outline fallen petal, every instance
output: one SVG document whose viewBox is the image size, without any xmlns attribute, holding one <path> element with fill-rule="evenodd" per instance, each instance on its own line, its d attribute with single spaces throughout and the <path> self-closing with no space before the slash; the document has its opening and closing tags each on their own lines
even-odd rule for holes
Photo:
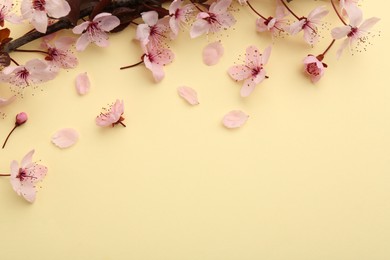
<svg viewBox="0 0 390 260">
<path fill-rule="evenodd" d="M 190 104 L 193 105 L 198 105 L 199 103 L 197 96 L 197 94 L 195 90 L 189 87 L 183 86 L 182 87 L 178 87 L 178 94 Z"/>
<path fill-rule="evenodd" d="M 203 61 L 206 65 L 211 66 L 217 64 L 224 53 L 224 49 L 222 45 L 219 41 L 217 41 L 207 45 L 203 50 L 203 54 L 202 52 L 203 57 Z"/>
<path fill-rule="evenodd" d="M 245 124 L 249 117 L 250 116 L 239 110 L 233 110 L 224 116 L 223 121 L 222 121 L 224 126 L 228 128 L 236 128 L 240 127 Z"/>
<path fill-rule="evenodd" d="M 1 98 L 0 96 L 0 107 L 6 106 L 13 102 L 16 98 L 16 96 L 11 96 L 11 97 L 7 99 L 8 98 Z"/>
<path fill-rule="evenodd" d="M 65 128 L 58 131 L 53 135 L 51 139 L 52 143 L 60 148 L 67 148 L 75 144 L 78 140 L 79 136 L 77 131 L 71 128 Z"/>
<path fill-rule="evenodd" d="M 90 82 L 89 78 L 87 74 L 87 72 L 79 74 L 76 78 L 76 89 L 78 94 L 80 95 L 84 95 L 89 92 L 90 86 Z"/>
</svg>

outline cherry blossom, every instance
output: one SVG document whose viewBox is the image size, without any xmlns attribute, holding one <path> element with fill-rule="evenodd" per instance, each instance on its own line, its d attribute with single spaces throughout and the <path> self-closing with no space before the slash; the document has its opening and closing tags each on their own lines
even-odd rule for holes
<svg viewBox="0 0 390 260">
<path fill-rule="evenodd" d="M 15 122 L 14 126 L 7 136 L 3 144 L 2 149 L 4 149 L 11 135 L 14 131 L 15 129 L 24 124 L 25 124 L 28 119 L 28 115 L 24 112 L 20 112 L 22 113 L 18 113 L 15 118 Z"/>
<path fill-rule="evenodd" d="M 51 80 L 56 76 L 57 72 L 49 68 L 48 64 L 41 60 L 37 59 L 29 60 L 25 65 L 13 66 L 9 66 L 3 69 L 3 73 L 5 77 L 5 81 L 17 87 L 21 90 L 33 84 L 37 84 Z"/>
<path fill-rule="evenodd" d="M 293 23 L 289 28 L 290 35 L 294 35 L 298 33 L 303 30 L 304 32 L 304 38 L 306 42 L 312 45 L 313 45 L 317 42 L 319 37 L 318 34 L 318 30 L 317 25 L 321 24 L 321 19 L 326 16 L 329 12 L 329 10 L 327 10 L 325 6 L 319 6 L 310 12 L 308 16 L 300 18 L 297 22 Z"/>
<path fill-rule="evenodd" d="M 235 24 L 236 20 L 228 11 L 228 9 L 231 4 L 232 0 L 220 0 L 211 4 L 208 12 L 201 12 L 197 14 L 196 20 L 193 24 L 190 33 L 191 38 L 195 38 L 200 36 L 204 34 L 213 33 L 220 31 L 222 29 L 226 29 L 230 27 Z"/>
<path fill-rule="evenodd" d="M 267 47 L 262 54 L 259 51 L 255 46 L 249 46 L 246 50 L 246 55 L 245 64 L 240 65 L 236 65 L 229 68 L 228 72 L 232 79 L 239 81 L 244 81 L 240 93 L 242 97 L 248 96 L 252 93 L 255 88 L 257 84 L 261 83 L 267 76 L 263 66 L 267 63 L 271 52 L 271 46 Z"/>
<path fill-rule="evenodd" d="M 339 58 L 347 46 L 352 46 L 356 42 L 360 43 L 364 43 L 367 41 L 367 37 L 370 32 L 369 31 L 380 19 L 376 17 L 372 17 L 362 22 L 363 18 L 362 11 L 357 7 L 355 8 L 350 8 L 347 13 L 350 21 L 349 25 L 334 28 L 331 32 L 333 39 L 339 40 L 345 37 L 345 38 L 337 52 L 337 58 Z"/>
<path fill-rule="evenodd" d="M 96 123 L 98 126 L 105 127 L 111 126 L 113 127 L 117 124 L 122 124 L 120 125 L 125 126 L 123 122 L 121 122 L 125 120 L 122 116 L 124 112 L 124 106 L 123 101 L 117 100 L 116 101 L 116 102 L 107 109 L 103 107 L 103 111 L 100 115 L 96 117 Z"/>
<path fill-rule="evenodd" d="M 275 17 L 270 17 L 266 19 L 264 19 L 261 17 L 256 20 L 256 30 L 259 32 L 263 32 L 268 31 L 272 33 L 272 36 L 276 36 L 282 32 L 283 32 L 287 24 L 287 19 L 283 18 L 288 15 L 287 14 L 285 10 L 285 7 L 281 5 L 277 5 Z"/>
<path fill-rule="evenodd" d="M 169 22 L 170 28 L 173 34 L 173 37 L 176 37 L 178 35 L 180 26 L 184 23 L 185 23 L 189 16 L 193 11 L 193 8 L 191 4 L 188 4 L 182 7 L 181 7 L 184 1 L 185 0 L 174 0 L 169 7 L 169 15 L 170 17 Z"/>
<path fill-rule="evenodd" d="M 106 47 L 109 45 L 107 32 L 111 31 L 115 28 L 120 24 L 120 20 L 115 16 L 114 16 L 109 13 L 100 13 L 94 17 L 93 21 L 86 21 L 74 27 L 72 31 L 76 34 L 81 34 L 76 43 L 76 49 L 79 51 L 83 51 L 90 43 L 94 43 L 100 47 Z"/>
<path fill-rule="evenodd" d="M 158 19 L 158 13 L 155 11 L 149 11 L 141 14 L 143 20 L 146 24 L 138 24 L 136 32 L 136 39 L 140 41 L 142 45 L 146 45 L 150 42 L 151 45 L 159 46 L 166 37 L 165 35 L 169 28 L 164 24 L 164 22 Z"/>
<path fill-rule="evenodd" d="M 48 42 L 45 38 L 40 46 L 47 49 L 48 54 L 45 58 L 49 65 L 55 69 L 61 68 L 66 69 L 74 68 L 78 65 L 78 61 L 76 56 L 72 52 L 70 48 L 75 41 L 75 38 L 71 37 L 61 37 L 54 42 L 54 46 Z"/>
<path fill-rule="evenodd" d="M 155 81 L 159 82 L 164 78 L 165 74 L 163 68 L 166 65 L 172 62 L 174 58 L 174 54 L 170 49 L 153 47 L 152 45 L 149 45 L 143 48 L 145 53 L 143 56 L 143 61 L 145 65 L 152 73 Z"/>
<path fill-rule="evenodd" d="M 48 16 L 52 18 L 60 18 L 66 16 L 70 11 L 70 7 L 67 1 L 63 0 L 23 0 L 21 4 L 21 11 L 22 17 L 30 22 L 34 27 L 38 31 L 42 33 L 46 33 L 47 28 L 48 24 Z"/>
<path fill-rule="evenodd" d="M 216 41 L 209 44 L 203 49 L 202 55 L 203 61 L 206 65 L 211 66 L 217 64 L 224 53 L 224 49 L 220 41 Z"/>
<path fill-rule="evenodd" d="M 21 162 L 20 166 L 16 160 L 11 162 L 11 173 L 10 178 L 11 184 L 15 192 L 20 196 L 21 196 L 29 202 L 32 203 L 35 201 L 36 195 L 36 184 L 42 180 L 46 176 L 47 172 L 47 168 L 43 165 L 38 164 L 32 161 L 32 157 L 34 153 L 34 149 L 28 153 L 24 157 Z"/>
<path fill-rule="evenodd" d="M 2 0 L 0 4 L 0 26 L 4 28 L 4 24 L 5 20 L 9 22 L 17 24 L 22 22 L 21 18 L 15 14 L 11 12 L 13 7 L 13 1 L 11 0 Z"/>
<path fill-rule="evenodd" d="M 314 83 L 318 82 L 323 75 L 327 65 L 321 61 L 325 57 L 322 55 L 318 55 L 317 57 L 312 55 L 308 55 L 303 61 L 304 65 L 304 69 L 306 73 L 310 76 L 311 81 Z"/>
</svg>

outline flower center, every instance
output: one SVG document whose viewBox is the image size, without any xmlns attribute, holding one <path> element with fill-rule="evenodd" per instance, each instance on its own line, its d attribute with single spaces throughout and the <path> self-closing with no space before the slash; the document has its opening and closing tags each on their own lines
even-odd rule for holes
<svg viewBox="0 0 390 260">
<path fill-rule="evenodd" d="M 45 4 L 46 4 L 45 0 L 33 0 L 32 3 L 32 5 L 35 10 L 44 11 L 45 9 Z"/>
<path fill-rule="evenodd" d="M 255 67 L 257 68 L 253 68 L 252 71 L 252 77 L 256 77 L 260 72 L 262 68 L 263 67 Z"/>
<path fill-rule="evenodd" d="M 347 34 L 348 37 L 352 37 L 358 32 L 358 28 L 354 27 L 350 29 L 352 30 Z"/>
<path fill-rule="evenodd" d="M 24 80 L 27 84 L 27 80 L 30 74 L 30 72 L 25 68 L 23 68 L 23 69 L 17 72 L 16 75 L 16 76 L 22 80 Z"/>
<path fill-rule="evenodd" d="M 320 73 L 320 69 L 318 68 L 316 63 L 314 62 L 312 63 L 307 64 L 307 69 L 306 69 L 309 74 L 311 75 L 318 76 Z"/>
<path fill-rule="evenodd" d="M 206 20 L 209 24 L 218 23 L 219 23 L 217 19 L 217 16 L 213 13 L 208 13 L 209 15 L 210 16 L 203 19 Z"/>
<path fill-rule="evenodd" d="M 23 181 L 27 178 L 32 178 L 32 179 L 36 177 L 27 175 L 25 171 L 23 170 L 25 169 L 20 168 L 17 176 L 15 177 L 17 178 L 21 181 Z"/>
</svg>

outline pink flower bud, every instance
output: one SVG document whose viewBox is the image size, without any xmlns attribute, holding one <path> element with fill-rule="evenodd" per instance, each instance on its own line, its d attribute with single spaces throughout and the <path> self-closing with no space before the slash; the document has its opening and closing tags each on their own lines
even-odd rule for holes
<svg viewBox="0 0 390 260">
<path fill-rule="evenodd" d="M 27 121 L 28 117 L 26 113 L 24 112 L 22 112 L 18 114 L 17 113 L 16 118 L 15 125 L 19 126 L 23 124 Z"/>
</svg>

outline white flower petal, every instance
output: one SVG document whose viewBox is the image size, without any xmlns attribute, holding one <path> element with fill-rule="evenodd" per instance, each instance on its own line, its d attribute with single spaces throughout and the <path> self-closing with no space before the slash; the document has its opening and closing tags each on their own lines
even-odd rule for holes
<svg viewBox="0 0 390 260">
<path fill-rule="evenodd" d="M 243 112 L 239 110 L 234 110 L 232 111 L 231 111 L 223 117 L 223 125 L 227 128 L 236 128 L 240 127 L 245 124 L 249 116 Z"/>
<path fill-rule="evenodd" d="M 178 88 L 178 94 L 190 104 L 193 105 L 198 105 L 199 103 L 197 96 L 197 92 L 193 89 L 189 87 L 183 86 Z"/>
<path fill-rule="evenodd" d="M 75 144 L 78 140 L 79 136 L 77 131 L 71 128 L 65 128 L 58 131 L 52 136 L 51 140 L 53 144 L 60 148 L 67 148 Z"/>
</svg>

